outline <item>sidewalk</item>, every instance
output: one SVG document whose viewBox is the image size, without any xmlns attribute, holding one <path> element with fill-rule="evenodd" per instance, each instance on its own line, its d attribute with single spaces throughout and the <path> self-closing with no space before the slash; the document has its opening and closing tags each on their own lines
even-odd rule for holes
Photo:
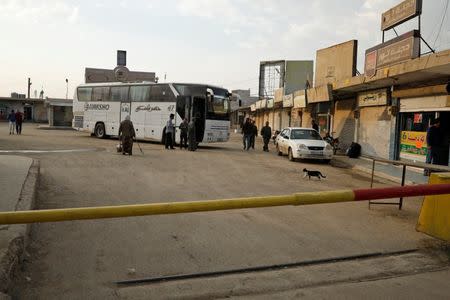
<svg viewBox="0 0 450 300">
<path fill-rule="evenodd" d="M 0 211 L 28 210 L 33 208 L 36 188 L 39 172 L 39 166 L 38 162 L 28 158 L 20 156 L 0 155 Z M 29 225 L 0 225 L 0 299 L 2 298 L 2 294 L 7 292 L 14 270 L 21 258 L 27 243 L 27 238 L 29 230 Z"/>
<path fill-rule="evenodd" d="M 346 156 L 342 156 L 336 155 L 332 161 L 332 165 L 338 167 L 344 167 L 370 174 L 372 173 L 372 160 L 367 158 L 362 157 L 355 159 L 350 158 Z M 376 162 L 375 167 L 375 176 L 383 178 L 397 183 L 401 183 L 402 173 L 402 166 L 396 166 L 389 164 L 378 162 Z M 407 167 L 406 172 L 405 180 L 405 184 L 411 185 L 412 184 L 424 184 L 428 182 L 428 177 L 423 175 L 423 170 L 411 167 Z"/>
</svg>

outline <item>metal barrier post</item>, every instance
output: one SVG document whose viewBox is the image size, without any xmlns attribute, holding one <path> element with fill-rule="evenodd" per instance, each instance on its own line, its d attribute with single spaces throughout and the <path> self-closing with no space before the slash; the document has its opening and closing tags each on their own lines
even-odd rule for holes
<svg viewBox="0 0 450 300">
<path fill-rule="evenodd" d="M 406 167 L 406 165 L 403 165 L 402 176 L 401 186 L 404 186 L 405 184 Z M 403 197 L 401 197 L 399 203 L 399 210 L 403 209 L 402 208 L 403 202 Z"/>
</svg>

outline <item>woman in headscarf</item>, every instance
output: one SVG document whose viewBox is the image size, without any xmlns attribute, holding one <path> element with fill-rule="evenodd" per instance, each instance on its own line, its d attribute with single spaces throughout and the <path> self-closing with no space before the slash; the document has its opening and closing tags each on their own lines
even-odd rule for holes
<svg viewBox="0 0 450 300">
<path fill-rule="evenodd" d="M 124 156 L 127 152 L 127 154 L 132 155 L 133 142 L 133 138 L 135 138 L 135 132 L 133 124 L 130 119 L 130 115 L 127 115 L 124 121 L 121 122 L 119 129 L 119 138 L 122 144 L 122 153 Z"/>
</svg>

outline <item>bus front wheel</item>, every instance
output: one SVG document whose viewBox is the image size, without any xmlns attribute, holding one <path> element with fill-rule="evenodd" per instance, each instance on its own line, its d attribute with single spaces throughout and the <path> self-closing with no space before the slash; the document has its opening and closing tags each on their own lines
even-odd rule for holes
<svg viewBox="0 0 450 300">
<path fill-rule="evenodd" d="M 103 123 L 97 123 L 95 127 L 95 129 L 94 133 L 97 138 L 101 138 L 102 139 L 106 137 L 105 127 Z"/>
</svg>

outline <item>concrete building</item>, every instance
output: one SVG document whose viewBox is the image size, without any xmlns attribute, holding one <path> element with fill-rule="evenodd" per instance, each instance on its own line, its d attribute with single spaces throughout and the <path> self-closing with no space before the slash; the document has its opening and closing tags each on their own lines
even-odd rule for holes
<svg viewBox="0 0 450 300">
<path fill-rule="evenodd" d="M 72 125 L 73 113 L 73 100 L 69 99 L 47 98 L 45 101 L 45 105 L 47 108 L 47 117 L 49 126 L 64 126 L 69 127 Z"/>
<path fill-rule="evenodd" d="M 72 111 L 72 100 L 52 98 L 41 99 L 39 98 L 32 98 L 28 99 L 20 96 L 18 98 L 14 92 L 12 97 L 0 97 L 0 121 L 7 121 L 7 117 L 11 110 L 20 111 L 24 114 L 24 122 L 47 123 L 51 126 L 71 126 L 73 116 Z"/>
<path fill-rule="evenodd" d="M 372 76 L 361 75 L 333 82 L 333 104 L 336 114 L 346 115 L 347 122 L 354 123 L 354 141 L 361 143 L 363 155 L 394 159 L 404 159 L 425 162 L 427 150 L 426 139 L 426 131 L 433 119 L 440 117 L 442 121 L 443 132 L 442 141 L 447 150 L 443 154 L 448 157 L 448 150 L 450 143 L 450 103 L 449 90 L 450 68 L 450 50 L 438 52 L 392 65 L 380 69 Z M 339 132 L 339 122 L 334 122 L 333 130 Z"/>
<path fill-rule="evenodd" d="M 273 130 L 280 130 L 285 127 L 292 126 L 301 126 L 303 104 L 307 105 L 301 101 L 301 91 L 310 86 L 314 75 L 313 68 L 313 61 L 307 60 L 288 61 L 282 60 L 277 61 L 264 61 L 260 63 L 259 100 L 251 107 L 251 111 L 253 112 L 257 127 L 260 128 L 268 121 Z"/>
<path fill-rule="evenodd" d="M 0 97 L 0 121 L 6 121 L 7 117 L 11 110 L 23 112 L 25 122 L 29 121 L 34 122 L 44 123 L 48 121 L 46 109 L 44 105 L 44 99 L 32 98 L 30 99 L 14 97 Z"/>
<path fill-rule="evenodd" d="M 255 103 L 259 97 L 251 96 L 250 89 L 245 90 L 241 89 L 237 90 L 232 90 L 232 94 L 231 109 L 232 114 L 231 115 L 231 126 L 236 129 L 240 128 L 246 116 L 247 118 L 250 114 L 250 109 L 251 105 Z"/>
</svg>

